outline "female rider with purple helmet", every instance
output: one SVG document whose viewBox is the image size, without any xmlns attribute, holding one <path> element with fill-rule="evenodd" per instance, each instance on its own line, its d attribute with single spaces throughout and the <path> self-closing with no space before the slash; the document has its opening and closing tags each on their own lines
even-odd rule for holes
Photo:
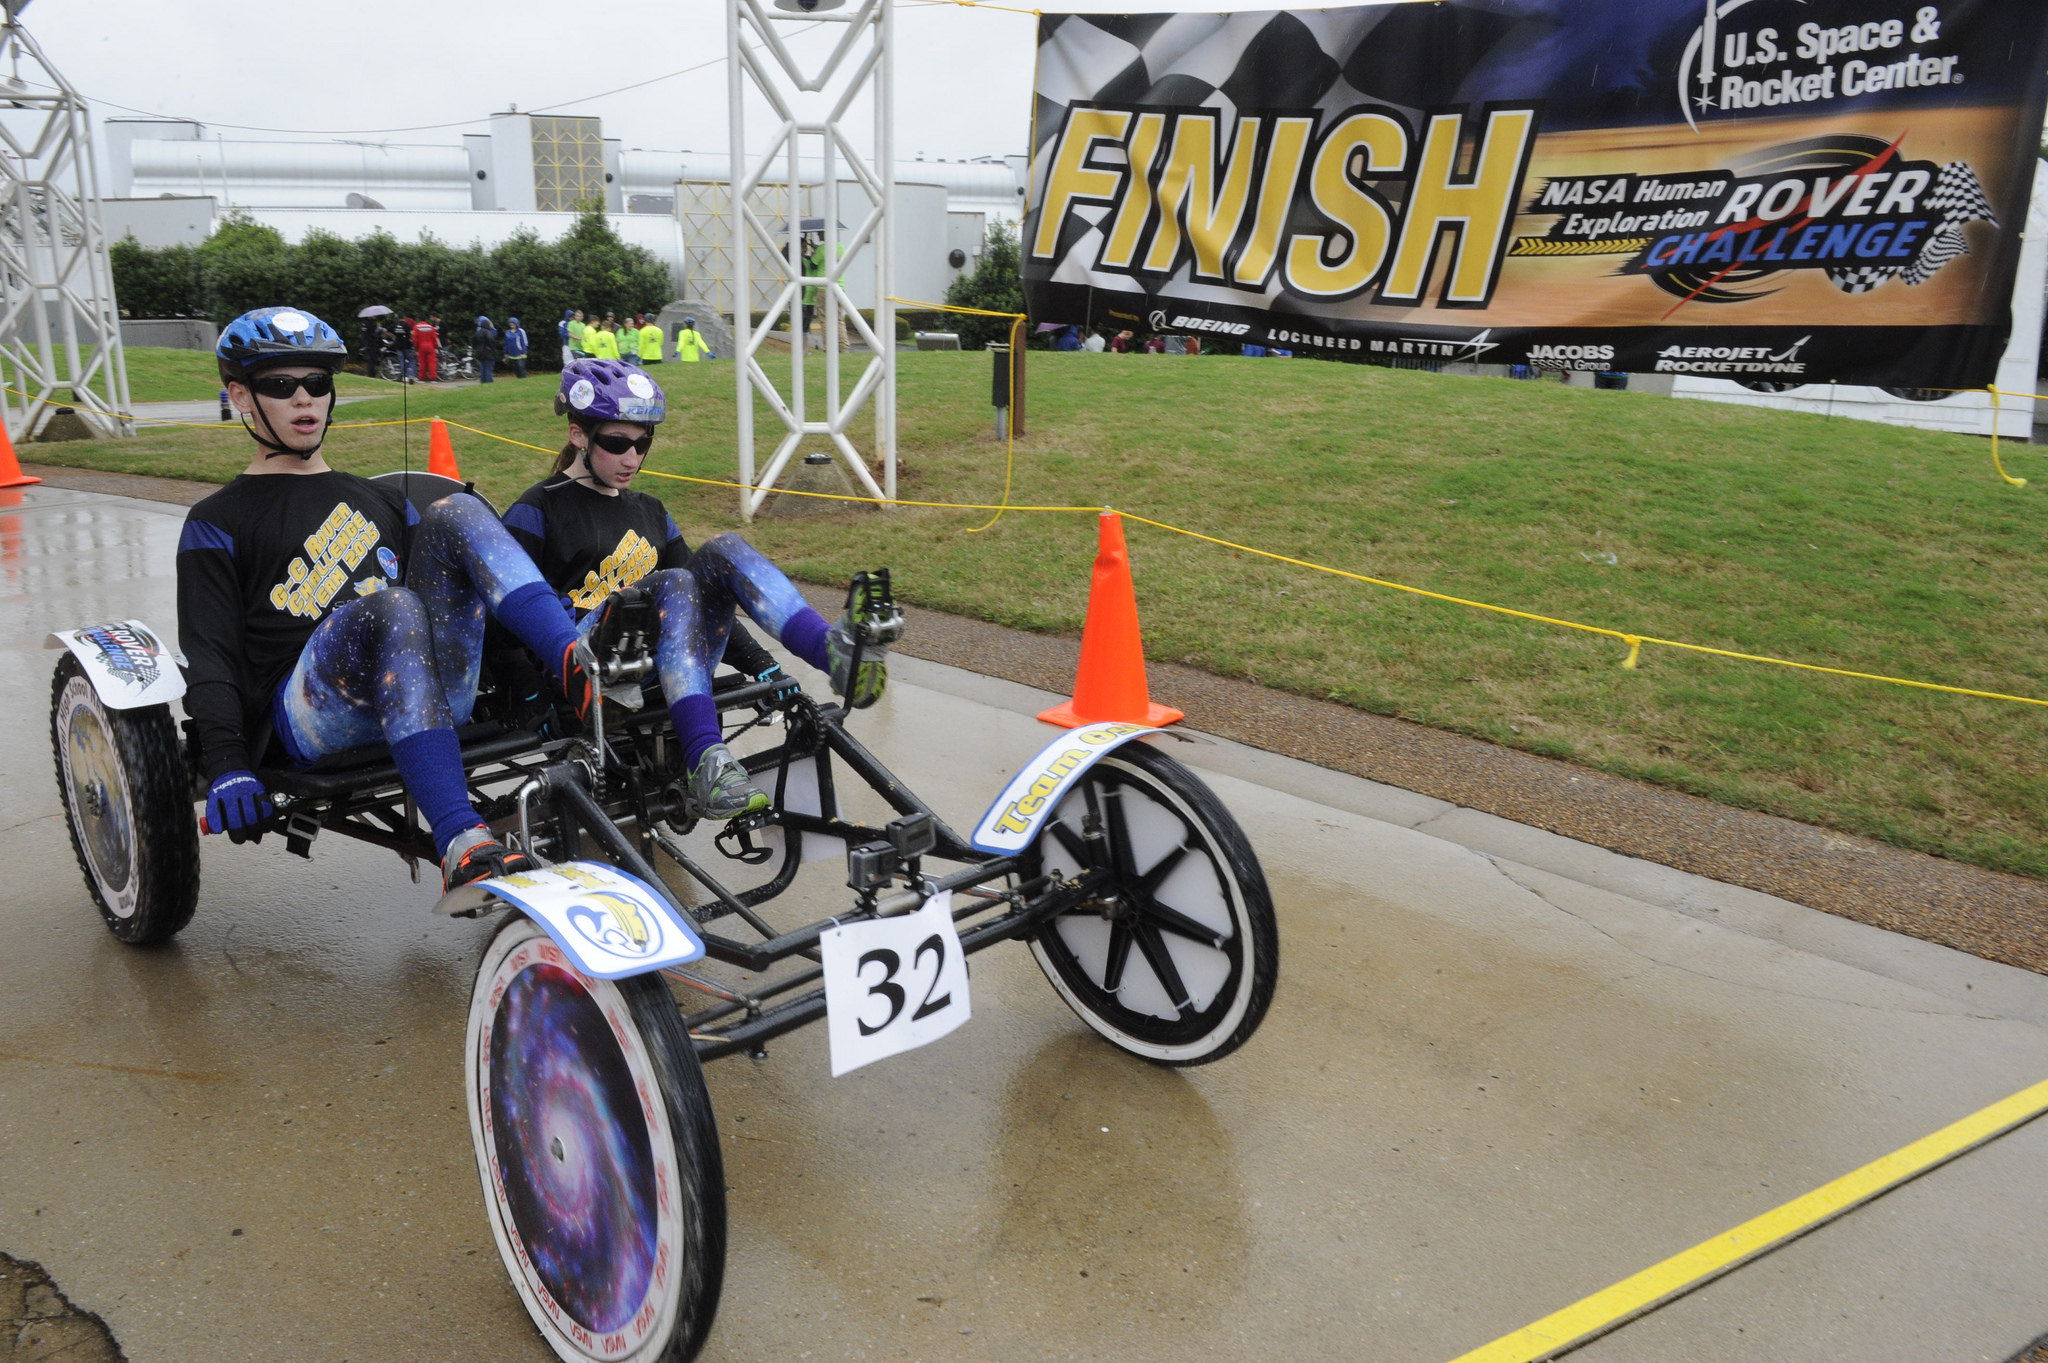
<svg viewBox="0 0 2048 1363">
<path fill-rule="evenodd" d="M 769 802 L 723 742 L 711 689 L 712 673 L 722 659 L 757 680 L 780 676 L 779 664 L 734 618 L 739 608 L 797 656 L 828 675 L 835 690 L 857 708 L 873 704 L 886 684 L 885 646 L 867 644 L 856 677 L 852 675 L 854 612 L 833 626 L 808 605 L 783 573 L 735 533 L 721 534 L 692 551 L 659 499 L 631 489 L 666 411 L 663 391 L 642 371 L 618 360 L 584 358 L 564 367 L 555 410 L 568 418 L 567 439 L 550 476 L 528 489 L 506 513 L 504 522 L 587 633 L 608 596 L 637 583 L 651 588 L 659 609 L 658 672 L 680 743 L 692 802 L 706 819 L 729 819 L 766 808 Z"/>
</svg>

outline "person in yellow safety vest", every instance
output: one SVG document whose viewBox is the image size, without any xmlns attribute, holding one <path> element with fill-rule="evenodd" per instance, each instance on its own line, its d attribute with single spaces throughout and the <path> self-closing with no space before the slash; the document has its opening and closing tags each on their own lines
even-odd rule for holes
<svg viewBox="0 0 2048 1363">
<path fill-rule="evenodd" d="M 676 335 L 675 342 L 678 360 L 682 362 L 698 362 L 702 359 L 715 357 L 702 336 L 694 329 L 694 317 L 686 317 Z"/>
<path fill-rule="evenodd" d="M 640 359 L 640 334 L 636 316 L 629 316 L 614 335 L 621 359 L 637 364 Z"/>
<path fill-rule="evenodd" d="M 826 270 L 822 236 L 807 233 L 801 258 L 803 273 L 808 276 L 822 276 Z M 810 333 L 817 310 L 822 286 L 813 284 L 804 286 L 801 295 L 803 345 L 808 350 Z"/>
<path fill-rule="evenodd" d="M 615 331 L 612 323 L 606 323 L 601 326 L 588 329 L 585 336 L 585 345 L 590 357 L 600 359 L 619 359 L 620 355 Z"/>
<path fill-rule="evenodd" d="M 652 315 L 644 316 L 644 323 L 640 335 L 640 361 L 643 366 L 663 362 L 663 335 L 660 327 Z"/>
</svg>

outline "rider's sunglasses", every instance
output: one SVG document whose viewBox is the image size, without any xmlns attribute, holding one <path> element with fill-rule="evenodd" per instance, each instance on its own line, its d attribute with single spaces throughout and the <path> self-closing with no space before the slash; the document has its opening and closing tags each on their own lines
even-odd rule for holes
<svg viewBox="0 0 2048 1363">
<path fill-rule="evenodd" d="M 330 372 L 322 371 L 304 375 L 273 373 L 260 375 L 251 380 L 249 386 L 257 395 L 276 400 L 289 400 L 300 387 L 312 398 L 329 396 L 334 390 L 334 377 Z"/>
<path fill-rule="evenodd" d="M 596 446 L 615 456 L 623 456 L 630 450 L 635 451 L 644 458 L 650 452 L 654 437 L 651 432 L 635 438 L 614 432 L 599 433 L 593 432 L 590 438 Z"/>
</svg>

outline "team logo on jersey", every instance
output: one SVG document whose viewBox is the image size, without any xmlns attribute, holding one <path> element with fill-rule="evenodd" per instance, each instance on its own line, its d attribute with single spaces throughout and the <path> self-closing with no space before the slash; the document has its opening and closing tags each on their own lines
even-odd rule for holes
<svg viewBox="0 0 2048 1363">
<path fill-rule="evenodd" d="M 658 549 L 635 531 L 628 530 L 611 553 L 603 559 L 596 569 L 588 573 L 583 583 L 569 595 L 573 608 L 587 610 L 596 608 L 609 596 L 639 580 L 654 569 L 658 561 Z"/>
<path fill-rule="evenodd" d="M 292 559 L 285 580 L 273 586 L 268 597 L 274 608 L 307 618 L 318 619 L 382 536 L 374 523 L 346 503 L 338 503 L 318 529 L 304 540 L 305 556 Z"/>
</svg>

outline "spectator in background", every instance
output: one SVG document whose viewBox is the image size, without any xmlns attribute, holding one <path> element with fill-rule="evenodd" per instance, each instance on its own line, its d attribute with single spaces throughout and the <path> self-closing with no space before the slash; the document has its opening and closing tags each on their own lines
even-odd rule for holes
<svg viewBox="0 0 2048 1363">
<path fill-rule="evenodd" d="M 364 320 L 362 328 L 362 347 L 365 357 L 365 371 L 367 376 L 376 377 L 377 364 L 383 348 L 383 339 L 379 322 L 374 318 Z"/>
<path fill-rule="evenodd" d="M 589 328 L 583 310 L 577 309 L 572 312 L 568 327 L 570 351 L 567 358 L 582 358 L 588 355 L 587 341 Z"/>
<path fill-rule="evenodd" d="M 399 318 L 391 347 L 401 360 L 402 382 L 412 383 L 417 381 L 417 356 L 413 338 L 415 323 L 410 317 Z"/>
<path fill-rule="evenodd" d="M 586 329 L 585 343 L 591 358 L 616 360 L 620 358 L 614 322 L 608 318 L 602 325 Z"/>
<path fill-rule="evenodd" d="M 1081 348 L 1085 351 L 1091 353 L 1101 353 L 1107 348 L 1102 334 L 1091 328 L 1086 331 L 1084 340 Z"/>
<path fill-rule="evenodd" d="M 660 363 L 663 359 L 663 337 L 661 329 L 653 315 L 643 315 L 640 342 L 640 361 L 643 366 Z"/>
<path fill-rule="evenodd" d="M 674 338 L 678 362 L 695 363 L 707 358 L 715 358 L 700 333 L 695 330 L 694 317 L 686 317 Z"/>
<path fill-rule="evenodd" d="M 500 337 L 491 319 L 486 315 L 478 315 L 472 341 L 472 356 L 477 366 L 479 383 L 493 383 Z"/>
<path fill-rule="evenodd" d="M 1129 353 L 1133 346 L 1134 333 L 1129 330 L 1123 330 L 1110 340 L 1108 347 L 1110 352 L 1120 354 Z"/>
<path fill-rule="evenodd" d="M 1165 350 L 1165 342 L 1162 336 L 1155 334 L 1147 338 L 1142 348 L 1145 354 L 1163 354 Z"/>
<path fill-rule="evenodd" d="M 1183 353 L 1190 356 L 1198 356 L 1201 352 L 1199 337 L 1192 334 L 1184 338 L 1184 348 Z"/>
<path fill-rule="evenodd" d="M 1078 328 L 1070 324 L 1063 328 L 1056 336 L 1054 346 L 1055 351 L 1069 352 L 1081 350 L 1082 346 Z"/>
<path fill-rule="evenodd" d="M 422 380 L 432 382 L 438 380 L 438 352 L 441 340 L 437 314 L 430 314 L 428 321 L 415 323 L 412 329 L 414 346 L 418 356 L 418 374 Z"/>
<path fill-rule="evenodd" d="M 513 366 L 518 378 L 524 380 L 527 376 L 526 364 L 529 347 L 529 339 L 518 318 L 510 316 L 503 334 L 504 359 Z"/>
<path fill-rule="evenodd" d="M 638 365 L 640 358 L 640 328 L 638 314 L 629 316 L 626 322 L 618 326 L 614 334 L 620 358 L 628 363 Z"/>
</svg>

